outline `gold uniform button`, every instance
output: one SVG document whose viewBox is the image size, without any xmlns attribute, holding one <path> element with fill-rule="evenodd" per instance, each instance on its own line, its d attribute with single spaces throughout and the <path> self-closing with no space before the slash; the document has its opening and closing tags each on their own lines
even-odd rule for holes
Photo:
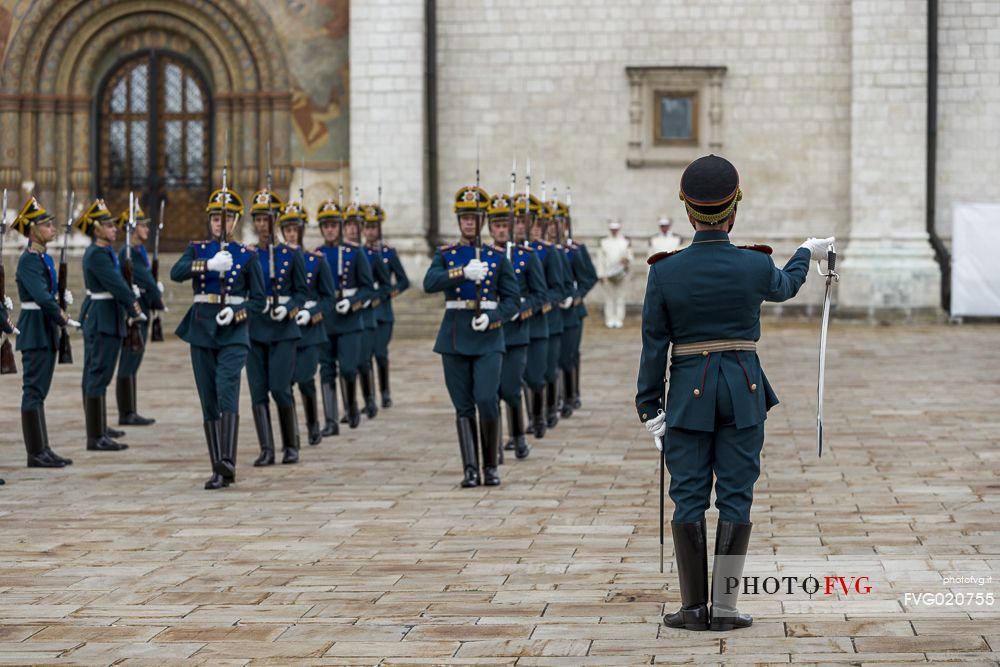
<svg viewBox="0 0 1000 667">
<path fill-rule="evenodd" d="M 709 352 L 706 350 L 702 352 L 702 356 L 705 357 L 709 356 Z"/>
<path fill-rule="evenodd" d="M 693 390 L 693 394 L 695 397 L 699 397 L 701 394 L 701 390 L 696 388 L 696 389 Z"/>
<path fill-rule="evenodd" d="M 751 393 L 755 392 L 757 388 L 757 386 L 754 382 L 754 384 L 751 384 L 750 389 Z"/>
<path fill-rule="evenodd" d="M 642 415 L 642 420 L 644 421 L 648 419 L 647 415 L 648 414 L 644 413 Z"/>
</svg>

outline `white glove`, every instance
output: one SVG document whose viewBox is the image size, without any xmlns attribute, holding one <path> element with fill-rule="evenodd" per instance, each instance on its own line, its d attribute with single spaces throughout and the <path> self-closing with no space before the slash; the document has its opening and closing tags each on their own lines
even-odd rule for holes
<svg viewBox="0 0 1000 667">
<path fill-rule="evenodd" d="M 145 313 L 141 313 L 133 317 L 127 318 L 127 324 L 130 328 L 133 324 L 138 323 L 146 322 L 148 319 Z"/>
<path fill-rule="evenodd" d="M 351 307 L 351 301 L 347 298 L 343 298 L 337 302 L 335 306 L 335 309 L 337 313 L 342 315 L 348 313 Z"/>
<path fill-rule="evenodd" d="M 283 321 L 287 317 L 288 313 L 288 309 L 283 305 L 279 305 L 272 309 L 270 316 L 272 320 L 277 321 Z"/>
<path fill-rule="evenodd" d="M 516 312 L 511 318 L 510 321 L 512 322 L 517 321 L 520 317 L 520 312 Z"/>
<path fill-rule="evenodd" d="M 19 335 L 20 332 L 18 328 L 15 326 L 16 327 L 12 327 L 12 335 Z"/>
<path fill-rule="evenodd" d="M 367 300 L 363 303 L 363 308 L 369 308 L 371 304 L 371 299 Z"/>
<path fill-rule="evenodd" d="M 137 299 L 141 298 L 141 291 L 138 285 L 132 285 L 132 290 L 133 294 L 135 297 Z"/>
<path fill-rule="evenodd" d="M 215 318 L 217 325 L 222 326 L 227 326 L 232 323 L 235 315 L 233 308 L 229 306 L 224 306 L 217 314 Z"/>
<path fill-rule="evenodd" d="M 307 309 L 302 309 L 296 314 L 295 321 L 297 325 L 301 326 L 305 326 L 310 322 L 311 318 L 311 314 Z"/>
<path fill-rule="evenodd" d="M 482 313 L 479 315 L 474 317 L 471 321 L 472 329 L 478 332 L 482 332 L 486 330 L 489 325 L 489 317 L 486 313 Z"/>
<path fill-rule="evenodd" d="M 74 301 L 74 298 L 71 291 L 68 289 L 65 290 L 65 305 L 73 305 Z"/>
<path fill-rule="evenodd" d="M 834 243 L 835 237 L 830 237 L 821 239 L 819 238 L 809 237 L 799 248 L 804 248 L 810 251 L 812 260 L 818 260 L 825 259 L 827 255 L 828 247 Z"/>
<path fill-rule="evenodd" d="M 488 272 L 488 264 L 480 260 L 473 259 L 468 264 L 463 267 L 463 274 L 466 279 L 476 282 L 481 282 L 486 276 Z"/>
<path fill-rule="evenodd" d="M 665 433 L 667 428 L 665 421 L 665 413 L 659 409 L 656 416 L 647 420 L 644 424 L 648 432 L 654 436 L 655 440 L 655 444 L 658 450 L 662 451 L 662 437 Z"/>
<path fill-rule="evenodd" d="M 573 302 L 573 296 L 568 296 L 560 302 L 559 307 L 564 310 L 568 309 L 572 306 Z"/>
<path fill-rule="evenodd" d="M 210 271 L 227 272 L 232 268 L 233 262 L 232 254 L 227 251 L 222 250 L 207 261 L 206 266 Z"/>
<path fill-rule="evenodd" d="M 157 288 L 160 294 L 162 295 L 165 293 L 165 289 L 164 285 L 161 281 L 157 281 Z"/>
<path fill-rule="evenodd" d="M 5 295 L 3 301 L 4 308 L 9 311 L 13 309 L 13 301 L 9 295 Z"/>
<path fill-rule="evenodd" d="M 80 322 L 72 319 L 71 318 L 67 320 L 67 325 L 76 329 L 80 329 L 82 326 Z"/>
</svg>

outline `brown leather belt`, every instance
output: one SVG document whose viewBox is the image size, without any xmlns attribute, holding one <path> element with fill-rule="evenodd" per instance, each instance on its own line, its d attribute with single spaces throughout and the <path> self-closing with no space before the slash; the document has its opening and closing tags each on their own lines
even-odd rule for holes
<svg viewBox="0 0 1000 667">
<path fill-rule="evenodd" d="M 700 355 L 706 356 L 712 353 L 731 351 L 751 351 L 756 352 L 757 346 L 756 342 L 752 341 L 735 339 L 729 340 L 724 339 L 682 344 L 673 344 L 671 355 L 675 357 L 679 356 Z"/>
</svg>

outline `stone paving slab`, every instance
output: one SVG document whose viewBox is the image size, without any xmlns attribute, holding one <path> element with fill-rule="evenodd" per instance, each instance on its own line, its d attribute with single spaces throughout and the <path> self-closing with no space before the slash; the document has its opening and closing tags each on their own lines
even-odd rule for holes
<svg viewBox="0 0 1000 667">
<path fill-rule="evenodd" d="M 500 488 L 461 490 L 453 412 L 442 382 L 440 363 L 427 339 L 397 340 L 393 347 L 394 407 L 317 447 L 303 447 L 301 465 L 254 469 L 255 444 L 245 388 L 237 486 L 219 493 L 201 490 L 208 466 L 187 350 L 176 338 L 149 348 L 140 381 L 140 409 L 159 420 L 154 427 L 127 429 L 131 450 L 117 454 L 85 452 L 78 366 L 59 366 L 47 410 L 51 445 L 76 465 L 57 471 L 24 468 L 17 404 L 20 376 L 0 377 L 6 407 L 0 417 L 0 536 L 0 664 L 243 665 L 408 665 L 871 664 L 1000 664 L 1000 604 L 953 607 L 916 604 L 905 593 L 1000 593 L 1000 447 L 1000 354 L 996 327 L 986 325 L 883 327 L 838 323 L 831 330 L 826 411 L 827 452 L 815 455 L 816 322 L 766 320 L 760 357 L 782 401 L 769 415 L 747 573 L 789 573 L 813 566 L 818 575 L 868 575 L 873 587 L 870 595 L 743 595 L 741 607 L 755 614 L 754 627 L 721 635 L 663 628 L 659 617 L 679 603 L 668 534 L 666 572 L 659 574 L 657 456 L 632 407 L 638 350 L 637 322 L 620 331 L 603 330 L 591 317 L 585 336 L 584 407 L 535 445 L 527 461 L 508 460 Z M 987 584 L 944 584 L 942 577 L 957 574 L 998 577 Z"/>
</svg>

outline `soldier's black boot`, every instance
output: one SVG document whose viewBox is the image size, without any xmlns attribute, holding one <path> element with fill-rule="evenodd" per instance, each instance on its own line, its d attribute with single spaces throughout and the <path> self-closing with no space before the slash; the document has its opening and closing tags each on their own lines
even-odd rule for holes
<svg viewBox="0 0 1000 667">
<path fill-rule="evenodd" d="M 126 435 L 124 431 L 108 426 L 107 421 L 106 395 L 100 396 L 101 406 L 101 420 L 103 433 L 110 439 L 122 437 Z"/>
<path fill-rule="evenodd" d="M 500 484 L 500 480 L 498 468 L 499 446 L 499 418 L 490 419 L 480 418 L 480 441 L 483 464 L 483 483 L 487 486 L 496 486 Z"/>
<path fill-rule="evenodd" d="M 474 417 L 459 417 L 456 422 L 464 477 L 461 483 L 462 488 L 476 487 L 480 485 L 479 459 L 476 421 Z"/>
<path fill-rule="evenodd" d="M 384 408 L 392 407 L 393 403 L 391 398 L 389 376 L 389 361 L 388 358 L 383 362 L 378 362 L 378 374 L 379 386 L 382 398 L 381 405 Z"/>
<path fill-rule="evenodd" d="M 299 460 L 299 440 L 297 419 L 294 401 L 290 406 L 277 406 L 283 455 L 282 460 L 282 464 L 296 464 Z"/>
<path fill-rule="evenodd" d="M 236 470 L 239 424 L 239 417 L 238 413 L 223 412 L 221 421 L 220 446 L 224 484 L 226 486 L 236 481 L 235 474 Z"/>
<path fill-rule="evenodd" d="M 86 396 L 85 401 L 85 418 L 87 441 L 87 449 L 91 451 L 120 451 L 128 448 L 127 444 L 114 442 L 107 433 L 103 396 Z"/>
<path fill-rule="evenodd" d="M 374 378 L 372 370 L 370 366 L 367 372 L 359 370 L 360 380 L 364 403 L 364 411 L 369 419 L 373 419 L 378 413 L 378 408 L 375 399 L 375 393 Z"/>
<path fill-rule="evenodd" d="M 561 418 L 567 418 L 571 417 L 573 413 L 572 388 L 572 370 L 564 370 L 562 373 L 562 406 L 560 412 Z"/>
<path fill-rule="evenodd" d="M 39 412 L 39 418 L 41 422 L 41 426 L 45 450 L 49 458 L 63 465 L 72 465 L 73 461 L 69 458 L 63 457 L 53 451 L 50 446 L 49 443 L 47 427 L 47 423 L 44 406 L 43 404 L 38 410 Z"/>
<path fill-rule="evenodd" d="M 498 397 L 497 404 L 497 412 L 498 416 L 497 419 L 498 428 L 497 437 L 497 443 L 498 465 L 504 465 L 504 450 L 502 441 L 503 433 L 502 429 L 500 426 L 500 421 L 502 414 L 502 402 Z"/>
<path fill-rule="evenodd" d="M 508 433 L 511 437 L 503 444 L 503 450 L 512 451 L 515 449 L 515 439 L 514 434 L 515 430 L 514 425 L 514 413 L 515 409 L 520 408 L 520 403 L 517 407 L 508 405 L 507 416 Z"/>
<path fill-rule="evenodd" d="M 119 424 L 123 425 L 146 426 L 155 423 L 155 419 L 145 418 L 137 413 L 137 379 L 134 374 L 126 377 L 118 376 L 116 384 L 116 397 L 118 406 Z"/>
<path fill-rule="evenodd" d="M 573 380 L 572 404 L 575 409 L 579 409 L 582 405 L 580 389 L 580 367 L 579 362 L 573 368 L 572 374 Z"/>
<path fill-rule="evenodd" d="M 322 439 L 318 415 L 317 402 L 315 393 L 308 394 L 300 389 L 303 404 L 307 427 L 307 432 L 308 444 L 312 446 L 318 445 Z"/>
<path fill-rule="evenodd" d="M 740 524 L 719 520 L 716 535 L 712 580 L 711 631 L 724 631 L 752 626 L 752 615 L 739 613 L 736 606 L 752 524 Z"/>
<path fill-rule="evenodd" d="M 513 406 L 509 406 L 508 415 L 509 428 L 514 445 L 515 455 L 517 459 L 523 459 L 529 456 L 530 449 L 525 436 L 522 406 L 520 402 Z"/>
<path fill-rule="evenodd" d="M 530 399 L 530 408 L 532 427 L 534 437 L 541 440 L 545 435 L 547 428 L 544 406 L 544 390 L 536 391 L 529 388 L 528 392 Z"/>
<path fill-rule="evenodd" d="M 325 421 L 325 425 L 321 432 L 321 437 L 329 437 L 339 435 L 338 410 L 336 392 L 336 384 L 326 383 L 321 383 L 321 391 L 324 410 Z"/>
<path fill-rule="evenodd" d="M 347 413 L 345 417 L 350 428 L 355 429 L 360 423 L 360 413 L 357 400 L 357 377 L 350 380 L 342 378 L 342 391 L 344 395 Z"/>
<path fill-rule="evenodd" d="M 49 457 L 45 447 L 44 430 L 41 413 L 37 410 L 21 411 L 22 431 L 27 457 L 27 467 L 59 468 L 67 465 Z"/>
<path fill-rule="evenodd" d="M 274 442 L 268 402 L 262 402 L 252 406 L 254 422 L 260 448 L 260 454 L 253 464 L 255 467 L 259 467 L 273 465 L 275 461 Z"/>
<path fill-rule="evenodd" d="M 212 469 L 212 475 L 203 487 L 207 490 L 213 490 L 221 488 L 227 485 L 224 475 L 225 470 L 223 466 L 220 439 L 220 422 L 216 420 L 203 421 L 204 428 Z"/>
<path fill-rule="evenodd" d="M 677 612 L 666 614 L 662 620 L 667 627 L 699 631 L 708 630 L 709 624 L 706 527 L 704 519 L 696 523 L 686 523 L 670 522 L 674 546 L 682 605 Z"/>
<path fill-rule="evenodd" d="M 557 380 L 546 384 L 546 426 L 550 429 L 554 428 L 558 423 L 559 419 L 558 405 L 557 407 L 558 389 L 557 387 L 558 377 Z"/>
</svg>

